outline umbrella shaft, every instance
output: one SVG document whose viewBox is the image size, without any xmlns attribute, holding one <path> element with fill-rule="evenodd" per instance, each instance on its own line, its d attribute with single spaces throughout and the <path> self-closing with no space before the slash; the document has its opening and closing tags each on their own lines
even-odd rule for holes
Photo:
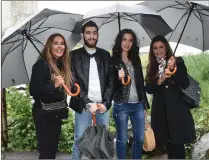
<svg viewBox="0 0 209 160">
<path fill-rule="evenodd" d="M 31 43 L 38 52 L 39 52 L 39 53 L 41 57 L 41 52 L 39 50 L 33 42 L 30 37 L 26 32 L 27 31 L 23 32 L 23 33 L 26 37 Z"/>
<path fill-rule="evenodd" d="M 121 26 L 120 17 L 120 13 L 118 11 L 118 17 L 117 15 L 118 20 L 119 32 L 121 31 Z"/>
<path fill-rule="evenodd" d="M 44 59 L 41 53 L 32 40 L 29 35 L 25 32 L 23 32 L 23 33 L 26 37 L 31 43 L 38 52 L 40 56 Z M 53 70 L 53 66 L 52 68 L 51 65 L 47 62 L 50 67 L 55 74 L 54 68 Z"/>
<path fill-rule="evenodd" d="M 188 16 L 183 29 L 180 36 L 174 51 L 174 56 L 175 54 L 175 53 L 177 49 L 179 43 L 181 39 L 187 24 L 191 14 L 195 5 L 193 2 Z"/>
</svg>

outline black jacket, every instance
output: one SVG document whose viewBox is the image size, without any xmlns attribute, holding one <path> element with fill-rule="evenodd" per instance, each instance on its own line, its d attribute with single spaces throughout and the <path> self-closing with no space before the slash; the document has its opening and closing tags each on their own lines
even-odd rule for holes
<svg viewBox="0 0 209 160">
<path fill-rule="evenodd" d="M 157 85 L 157 80 L 146 84 L 146 89 L 149 94 L 153 94 L 152 106 L 151 115 L 151 125 L 155 134 L 156 142 L 158 148 L 162 148 L 165 144 L 169 138 L 173 144 L 183 144 L 192 142 L 196 138 L 195 133 L 194 122 L 190 111 L 188 107 L 184 101 L 182 97 L 182 92 L 181 94 L 180 87 L 186 89 L 189 85 L 189 81 L 187 77 L 187 70 L 183 60 L 181 57 L 176 59 L 177 66 L 177 70 L 175 74 L 171 76 L 172 77 L 168 79 L 161 85 Z"/>
<path fill-rule="evenodd" d="M 121 59 L 113 59 L 112 57 L 111 62 L 111 66 L 114 84 L 114 97 L 113 99 L 115 103 L 127 103 L 129 98 L 130 93 L 131 81 L 130 84 L 126 86 L 122 85 L 121 80 L 119 80 L 118 74 L 118 70 L 121 69 L 121 65 L 122 66 L 124 70 L 126 75 L 129 75 L 128 71 L 125 64 L 124 63 Z M 134 69 L 134 75 L 136 87 L 137 92 L 139 100 L 140 101 L 142 101 L 144 105 L 144 109 L 148 109 L 149 108 L 149 104 L 147 98 L 144 86 L 144 80 L 142 68 L 141 63 L 140 57 L 139 59 L 139 64 L 138 62 L 136 66 L 133 65 Z M 126 80 L 126 77 L 125 78 Z"/>
<path fill-rule="evenodd" d="M 41 101 L 45 103 L 50 103 L 62 101 L 66 96 L 63 89 L 58 88 L 60 87 L 55 88 L 54 82 L 52 82 L 50 73 L 50 69 L 47 63 L 41 58 L 33 65 L 32 69 L 32 73 L 31 77 L 29 91 L 30 89 L 30 95 L 34 97 L 32 98 L 36 101 L 35 102 L 34 106 L 38 107 L 42 107 L 41 106 L 40 100 Z"/>
<path fill-rule="evenodd" d="M 107 110 L 111 107 L 111 103 L 113 95 L 113 84 L 110 73 L 110 54 L 106 51 L 105 50 L 100 48 L 96 48 L 96 52 L 92 55 L 91 55 L 86 51 L 84 47 L 80 48 L 71 52 L 71 68 L 74 81 L 78 82 L 81 88 L 81 92 L 79 96 L 75 97 L 71 97 L 70 103 L 70 107 L 77 112 L 80 113 L 82 112 L 83 108 L 86 108 L 86 104 L 92 102 L 88 97 L 89 73 L 90 59 L 91 57 L 95 57 L 95 58 L 97 65 L 100 82 L 101 91 L 102 97 L 102 103 L 106 106 Z"/>
<path fill-rule="evenodd" d="M 32 71 L 29 90 L 30 90 L 30 95 L 34 97 L 32 98 L 36 101 L 35 102 L 33 105 L 33 112 L 37 114 L 35 114 L 36 116 L 38 115 L 46 119 L 50 119 L 51 120 L 55 118 L 56 119 L 68 118 L 68 109 L 66 108 L 63 109 L 58 111 L 47 113 L 43 111 L 41 106 L 41 102 L 46 103 L 54 103 L 62 101 L 66 98 L 66 93 L 65 95 L 64 89 L 59 87 L 55 88 L 54 82 L 52 82 L 51 77 L 49 65 L 43 59 L 39 59 L 33 66 Z"/>
</svg>

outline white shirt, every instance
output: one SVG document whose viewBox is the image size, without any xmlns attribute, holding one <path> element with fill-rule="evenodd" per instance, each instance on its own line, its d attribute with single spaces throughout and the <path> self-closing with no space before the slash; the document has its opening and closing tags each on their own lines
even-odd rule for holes
<svg viewBox="0 0 209 160">
<path fill-rule="evenodd" d="M 95 102 L 102 102 L 102 97 L 101 93 L 100 80 L 99 78 L 97 64 L 95 58 L 93 57 L 94 58 L 90 58 L 89 75 L 89 80 L 88 97 L 89 99 Z M 89 54 L 94 54 L 96 51 L 96 49 L 91 49 L 86 46 L 84 46 L 84 47 Z"/>
</svg>

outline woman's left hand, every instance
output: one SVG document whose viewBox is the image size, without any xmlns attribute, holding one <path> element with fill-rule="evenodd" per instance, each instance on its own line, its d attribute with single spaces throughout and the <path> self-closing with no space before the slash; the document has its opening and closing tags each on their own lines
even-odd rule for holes
<svg viewBox="0 0 209 160">
<path fill-rule="evenodd" d="M 174 69 L 174 68 L 176 64 L 176 58 L 175 60 L 174 56 L 171 56 L 169 60 L 168 59 L 168 64 L 167 64 L 171 70 Z"/>
</svg>

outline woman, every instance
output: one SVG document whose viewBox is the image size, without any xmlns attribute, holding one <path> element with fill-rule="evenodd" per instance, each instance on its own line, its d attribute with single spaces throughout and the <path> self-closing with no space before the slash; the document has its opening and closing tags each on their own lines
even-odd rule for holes
<svg viewBox="0 0 209 160">
<path fill-rule="evenodd" d="M 128 130 L 128 118 L 130 117 L 131 122 L 133 129 L 133 135 L 134 140 L 132 150 L 132 159 L 140 159 L 142 156 L 142 148 L 144 140 L 144 113 L 148 106 L 146 105 L 148 104 L 146 96 L 144 89 L 144 81 L 142 69 L 141 62 L 139 55 L 139 48 L 137 43 L 137 39 L 135 33 L 130 29 L 124 29 L 117 35 L 115 44 L 113 48 L 112 59 L 112 64 L 114 83 L 114 101 L 113 116 L 115 121 L 116 127 L 116 141 L 117 139 L 116 145 L 117 155 L 119 159 L 126 159 L 126 147 L 128 136 L 127 134 Z M 125 86 L 121 83 L 121 79 L 125 78 L 130 75 L 131 80 L 130 84 Z"/>
<path fill-rule="evenodd" d="M 187 70 L 183 60 L 181 57 L 175 58 L 172 56 L 173 52 L 168 42 L 164 37 L 159 35 L 153 38 L 150 46 L 149 59 L 145 81 L 146 81 L 146 90 L 149 94 L 153 94 L 152 106 L 151 115 L 151 125 L 153 129 L 155 135 L 156 141 L 156 148 L 163 149 L 165 145 L 169 159 L 185 159 L 185 151 L 184 144 L 192 142 L 195 138 L 195 133 L 194 122 L 190 111 L 188 107 L 182 98 L 182 96 L 180 88 L 186 89 L 189 85 L 189 81 L 187 77 Z M 172 75 L 169 74 L 176 66 L 177 68 L 176 72 Z M 167 62 L 170 68 L 169 70 L 166 66 Z"/>
<path fill-rule="evenodd" d="M 38 147 L 40 155 L 39 154 L 39 159 L 55 159 L 59 141 L 59 139 L 61 132 L 61 126 L 63 118 L 67 118 L 68 114 L 68 109 L 66 108 L 59 112 L 45 112 L 42 108 L 42 103 L 55 103 L 64 101 L 66 105 L 66 95 L 63 89 L 61 84 L 65 82 L 68 87 L 71 83 L 70 59 L 67 44 L 64 38 L 61 34 L 52 34 L 48 39 L 44 48 L 42 52 L 42 56 L 38 60 L 33 66 L 31 79 L 30 84 L 30 93 L 33 97 L 35 101 L 33 106 L 32 113 L 35 124 L 36 134 L 38 142 Z M 55 75 L 52 71 L 52 68 L 55 72 Z"/>
</svg>

